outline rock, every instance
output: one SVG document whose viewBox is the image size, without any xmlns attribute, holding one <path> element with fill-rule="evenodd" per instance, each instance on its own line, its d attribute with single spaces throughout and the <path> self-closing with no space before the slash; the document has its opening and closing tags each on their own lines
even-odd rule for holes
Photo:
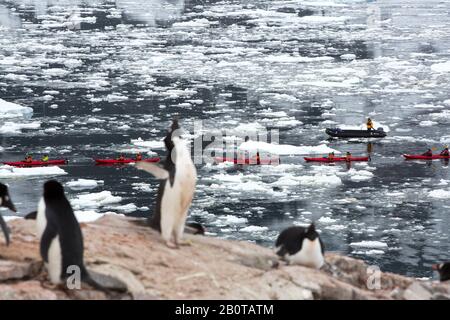
<svg viewBox="0 0 450 320">
<path fill-rule="evenodd" d="M 58 298 L 58 294 L 42 287 L 40 281 L 26 281 L 13 284 L 0 284 L 0 300 L 55 300 Z"/>
<path fill-rule="evenodd" d="M 279 261 L 271 248 L 265 248 L 249 242 L 231 241 L 210 237 L 191 235 L 184 236 L 192 245 L 170 250 L 162 240 L 159 233 L 142 224 L 136 223 L 136 219 L 113 215 L 107 215 L 96 221 L 83 226 L 86 265 L 94 279 L 110 289 L 106 294 L 83 285 L 81 290 L 63 290 L 48 283 L 46 272 L 39 272 L 42 263 L 39 252 L 39 242 L 35 235 L 35 221 L 18 219 L 9 222 L 15 236 L 10 248 L 2 248 L 0 264 L 0 299 L 217 299 L 293 299 L 300 300 L 323 299 L 445 299 L 450 295 L 450 284 L 426 282 L 381 271 L 359 260 L 332 253 L 326 253 L 326 265 L 320 270 L 286 264 Z M 120 293 L 124 288 L 128 292 Z"/>
<path fill-rule="evenodd" d="M 403 298 L 406 300 L 430 300 L 432 297 L 432 293 L 425 288 L 425 286 L 417 282 L 413 283 L 405 290 L 403 294 Z"/>
<path fill-rule="evenodd" d="M 0 282 L 2 281 L 20 279 L 27 277 L 31 277 L 37 274 L 40 268 L 41 263 L 35 262 L 26 262 L 8 261 L 0 259 Z"/>
</svg>

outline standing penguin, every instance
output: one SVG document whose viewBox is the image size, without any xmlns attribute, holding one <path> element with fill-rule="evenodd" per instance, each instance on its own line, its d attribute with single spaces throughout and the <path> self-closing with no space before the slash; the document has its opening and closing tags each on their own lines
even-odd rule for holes
<svg viewBox="0 0 450 320">
<path fill-rule="evenodd" d="M 37 224 L 38 234 L 40 238 L 40 250 L 41 256 L 45 263 L 49 274 L 50 281 L 55 284 L 59 284 L 72 274 L 67 273 L 69 267 L 77 266 L 80 272 L 81 280 L 87 283 L 97 289 L 102 290 L 105 289 L 92 280 L 84 265 L 83 258 L 84 247 L 81 229 L 70 204 L 65 196 L 63 186 L 58 182 L 54 180 L 50 180 L 45 183 L 43 196 L 39 203 L 37 213 Z"/>
<path fill-rule="evenodd" d="M 16 213 L 16 209 L 10 198 L 7 186 L 1 183 L 0 184 L 0 206 L 8 208 Z M 1 214 L 0 215 L 0 226 L 4 234 L 6 242 L 6 245 L 9 246 L 10 242 L 10 231 L 6 223 Z"/>
<path fill-rule="evenodd" d="M 281 232 L 276 241 L 276 254 L 283 258 L 289 263 L 296 264 L 318 269 L 324 264 L 324 246 L 317 232 L 313 223 L 307 228 L 296 226 L 287 228 Z"/>
<path fill-rule="evenodd" d="M 432 267 L 432 269 L 438 271 L 440 276 L 440 281 L 446 281 L 450 280 L 450 262 L 446 262 L 444 263 L 438 264 L 434 264 Z"/>
<path fill-rule="evenodd" d="M 141 162 L 136 163 L 136 168 L 149 172 L 157 178 L 162 180 L 159 187 L 154 215 L 150 221 L 150 226 L 161 231 L 161 234 L 168 247 L 174 248 L 180 246 L 184 230 L 186 218 L 195 192 L 197 173 L 191 157 L 190 151 L 185 143 L 180 136 L 180 128 L 177 120 L 174 120 L 170 129 L 164 140 L 165 145 L 168 153 L 162 167 L 151 163 Z"/>
</svg>

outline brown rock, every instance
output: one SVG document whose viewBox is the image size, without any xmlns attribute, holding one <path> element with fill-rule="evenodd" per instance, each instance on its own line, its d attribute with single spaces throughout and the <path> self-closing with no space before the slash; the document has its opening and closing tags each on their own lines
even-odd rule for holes
<svg viewBox="0 0 450 320">
<path fill-rule="evenodd" d="M 36 281 L 26 281 L 13 284 L 0 284 L 0 300 L 55 300 L 58 298 L 58 294 L 49 290 L 43 288 L 40 282 Z"/>
<path fill-rule="evenodd" d="M 89 270 L 102 275 L 109 287 L 126 287 L 128 294 L 103 293 L 87 287 L 81 290 L 67 291 L 46 285 L 46 273 L 36 274 L 41 261 L 39 253 L 39 242 L 35 235 L 35 220 L 13 220 L 10 224 L 15 236 L 11 246 L 2 250 L 0 263 L 0 298 L 9 299 L 213 299 L 394 299 L 440 299 L 450 295 L 450 291 L 445 284 L 420 282 L 414 279 L 389 273 L 379 272 L 379 286 L 371 290 L 369 266 L 363 261 L 331 253 L 326 254 L 326 266 L 319 270 L 298 266 L 288 266 L 279 262 L 272 250 L 247 242 L 232 241 L 200 236 L 186 235 L 185 238 L 192 244 L 176 250 L 167 248 L 157 231 L 135 223 L 136 219 L 112 215 L 107 215 L 93 223 L 88 223 L 83 226 L 85 250 L 85 262 Z M 32 281 L 23 281 L 29 277 Z M 1 284 L 6 279 L 8 284 Z"/>
<path fill-rule="evenodd" d="M 36 262 L 21 262 L 6 260 L 0 260 L 0 282 L 2 281 L 20 279 L 33 276 L 37 274 L 40 268 L 40 263 Z"/>
</svg>

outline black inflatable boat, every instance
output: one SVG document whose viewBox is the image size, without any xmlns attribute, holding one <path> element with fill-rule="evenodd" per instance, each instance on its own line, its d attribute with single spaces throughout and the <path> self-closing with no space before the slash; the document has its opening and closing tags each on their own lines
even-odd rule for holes
<svg viewBox="0 0 450 320">
<path fill-rule="evenodd" d="M 326 128 L 326 133 L 332 137 L 343 138 L 381 138 L 386 137 L 386 132 L 381 128 L 376 129 L 378 130 L 347 130 L 336 128 Z"/>
</svg>

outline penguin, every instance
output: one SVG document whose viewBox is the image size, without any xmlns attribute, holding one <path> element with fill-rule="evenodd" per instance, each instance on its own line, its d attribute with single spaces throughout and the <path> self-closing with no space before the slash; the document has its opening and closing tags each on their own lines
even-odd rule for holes
<svg viewBox="0 0 450 320">
<path fill-rule="evenodd" d="M 290 264 L 297 264 L 317 269 L 320 269 L 324 263 L 324 252 L 325 248 L 319 235 L 315 229 L 315 225 L 311 224 L 308 228 L 297 226 L 289 227 L 281 232 L 276 241 L 276 254 L 283 258 Z"/>
<path fill-rule="evenodd" d="M 14 212 L 16 212 L 16 209 L 9 195 L 8 187 L 0 182 L 0 206 L 5 207 L 13 211 Z M 6 245 L 9 246 L 10 242 L 10 232 L 9 228 L 6 223 L 1 214 L 0 215 L 0 226 L 4 234 L 6 242 Z"/>
<path fill-rule="evenodd" d="M 189 209 L 195 192 L 197 175 L 196 169 L 191 158 L 190 150 L 180 136 L 180 128 L 177 120 L 173 120 L 172 126 L 164 140 L 165 146 L 167 150 L 167 156 L 160 166 L 152 163 L 142 162 L 135 163 L 136 168 L 147 172 L 162 180 L 159 187 L 153 217 L 148 220 L 151 227 L 160 231 L 163 239 L 168 247 L 177 249 L 182 242 L 182 238 Z M 201 233 L 201 229 L 198 225 L 194 225 L 197 230 Z"/>
<path fill-rule="evenodd" d="M 440 281 L 442 282 L 450 280 L 450 262 L 444 262 L 446 263 L 436 264 L 432 265 L 432 269 L 439 272 L 440 277 Z"/>
<path fill-rule="evenodd" d="M 40 252 L 41 256 L 44 261 L 48 271 L 50 281 L 56 285 L 63 284 L 64 280 L 72 274 L 67 273 L 69 266 L 78 266 L 81 278 L 80 280 L 101 291 L 106 291 L 104 287 L 95 282 L 91 277 L 84 264 L 83 257 L 84 249 L 81 229 L 70 204 L 65 196 L 63 186 L 58 182 L 54 180 L 49 180 L 44 185 L 43 197 L 40 199 L 37 212 L 37 231 L 40 238 Z"/>
</svg>

